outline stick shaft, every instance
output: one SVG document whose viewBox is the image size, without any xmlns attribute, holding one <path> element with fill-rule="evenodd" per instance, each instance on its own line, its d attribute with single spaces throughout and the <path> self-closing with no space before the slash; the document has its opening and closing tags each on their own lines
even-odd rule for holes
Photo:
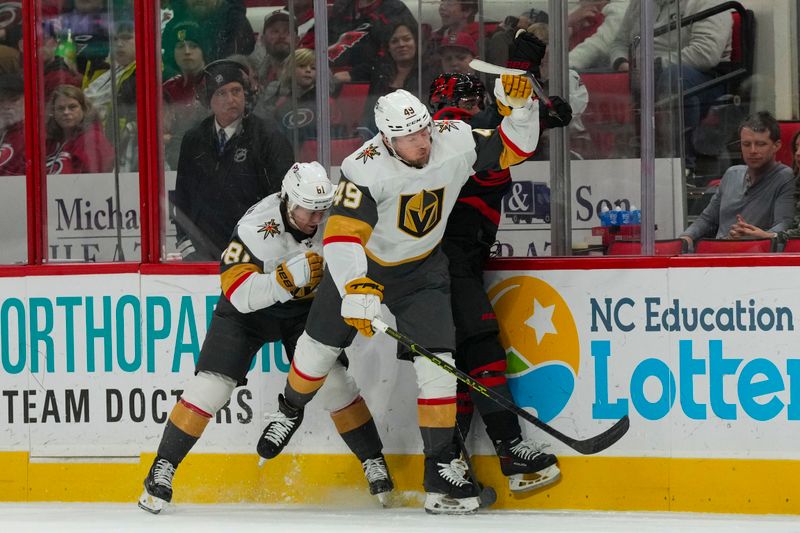
<svg viewBox="0 0 800 533">
<path fill-rule="evenodd" d="M 629 420 L 627 415 L 618 421 L 610 428 L 597 436 L 582 440 L 572 438 L 564 434 L 518 406 L 510 399 L 490 388 L 486 387 L 470 376 L 404 335 L 393 329 L 379 319 L 373 319 L 372 326 L 383 332 L 396 340 L 417 355 L 425 357 L 438 366 L 451 374 L 477 392 L 494 401 L 502 407 L 527 421 L 570 447 L 583 454 L 594 454 L 607 448 L 620 439 L 627 431 L 629 427 Z"/>
</svg>

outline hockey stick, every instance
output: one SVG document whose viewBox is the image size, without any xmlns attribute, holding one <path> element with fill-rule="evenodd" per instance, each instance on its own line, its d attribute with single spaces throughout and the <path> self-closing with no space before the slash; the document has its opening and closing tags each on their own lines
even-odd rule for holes
<svg viewBox="0 0 800 533">
<path fill-rule="evenodd" d="M 497 501 L 497 495 L 493 487 L 480 483 L 474 470 L 469 452 L 467 450 L 464 437 L 458 424 L 456 424 L 454 432 L 462 456 L 467 466 L 467 473 L 470 480 L 479 491 L 479 507 L 484 508 L 491 506 Z"/>
<path fill-rule="evenodd" d="M 423 356 L 444 370 L 450 373 L 477 392 L 493 400 L 500 406 L 522 418 L 582 454 L 588 455 L 597 453 L 606 449 L 618 441 L 628 431 L 630 424 L 628 416 L 624 416 L 608 429 L 596 436 L 581 440 L 569 437 L 518 406 L 512 401 L 496 391 L 481 384 L 476 380 L 447 362 L 401 333 L 391 328 L 381 320 L 376 318 L 372 320 L 372 326 L 393 338 L 417 355 Z"/>
<path fill-rule="evenodd" d="M 495 65 L 479 59 L 474 59 L 470 61 L 469 66 L 476 71 L 496 75 L 505 75 L 524 76 L 528 78 L 531 83 L 533 91 L 536 95 L 548 108 L 552 108 L 552 102 L 546 94 L 538 80 L 530 73 L 524 70 Z"/>
</svg>

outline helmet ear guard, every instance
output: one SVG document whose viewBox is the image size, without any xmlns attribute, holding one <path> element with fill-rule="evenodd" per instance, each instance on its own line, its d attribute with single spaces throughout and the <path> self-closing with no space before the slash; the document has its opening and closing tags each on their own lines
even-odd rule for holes
<svg viewBox="0 0 800 533">
<path fill-rule="evenodd" d="M 287 172 L 282 182 L 281 191 L 281 196 L 287 203 L 287 211 L 291 212 L 294 207 L 300 207 L 312 211 L 323 211 L 329 209 L 332 205 L 335 191 L 333 185 L 330 181 L 324 168 L 320 163 L 315 161 L 308 163 L 295 163 Z"/>
</svg>

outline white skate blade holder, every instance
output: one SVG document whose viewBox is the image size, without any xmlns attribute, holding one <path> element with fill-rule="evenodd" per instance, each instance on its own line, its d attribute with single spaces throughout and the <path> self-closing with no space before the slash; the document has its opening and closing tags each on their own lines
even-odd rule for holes
<svg viewBox="0 0 800 533">
<path fill-rule="evenodd" d="M 478 497 L 474 497 L 455 499 L 441 493 L 426 493 L 426 497 L 424 507 L 426 512 L 430 514 L 449 514 L 453 515 L 472 514 L 476 513 L 479 507 L 480 502 Z"/>
<path fill-rule="evenodd" d="M 170 504 L 162 499 L 149 494 L 146 490 L 144 490 L 138 501 L 138 506 L 142 509 L 153 514 L 158 514 L 163 510 L 167 508 Z"/>
<path fill-rule="evenodd" d="M 560 478 L 560 469 L 555 464 L 537 472 L 524 474 L 515 474 L 508 477 L 509 484 L 509 488 L 512 493 L 518 493 L 541 489 L 559 480 Z"/>
</svg>

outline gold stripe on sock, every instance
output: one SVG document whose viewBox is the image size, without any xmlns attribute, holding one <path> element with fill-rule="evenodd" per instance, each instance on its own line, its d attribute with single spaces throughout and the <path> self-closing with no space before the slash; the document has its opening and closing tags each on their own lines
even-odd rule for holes
<svg viewBox="0 0 800 533">
<path fill-rule="evenodd" d="M 359 398 L 343 409 L 331 413 L 331 417 L 334 422 L 338 432 L 341 434 L 351 431 L 364 425 L 372 419 L 371 414 L 363 398 Z"/>
<path fill-rule="evenodd" d="M 174 407 L 170 415 L 170 420 L 177 428 L 191 436 L 197 438 L 201 436 L 211 418 L 203 416 L 184 405 L 183 403 L 179 402 Z"/>
</svg>

